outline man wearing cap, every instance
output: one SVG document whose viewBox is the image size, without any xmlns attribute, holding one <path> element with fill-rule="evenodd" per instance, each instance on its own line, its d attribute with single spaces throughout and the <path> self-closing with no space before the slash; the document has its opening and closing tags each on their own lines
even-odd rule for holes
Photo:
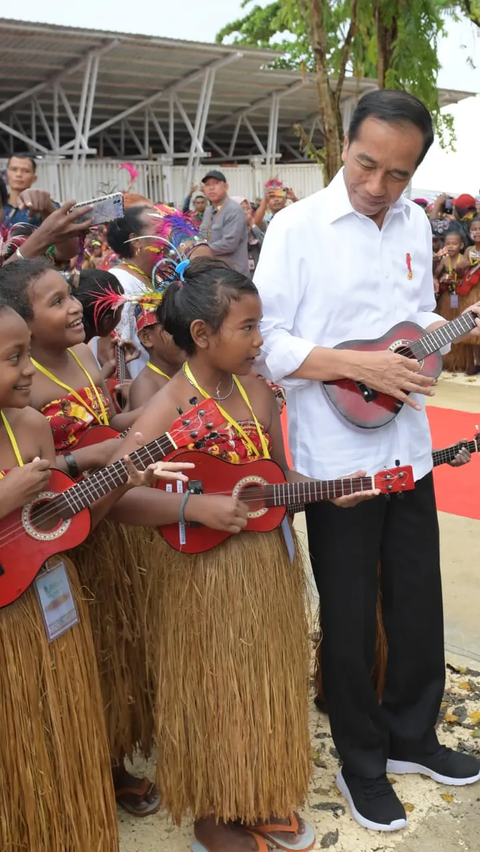
<svg viewBox="0 0 480 852">
<path fill-rule="evenodd" d="M 249 277 L 248 244 L 248 232 L 245 215 L 241 207 L 228 196 L 228 186 L 225 175 L 220 171 L 215 169 L 208 172 L 203 179 L 204 192 L 211 205 L 205 212 L 200 229 L 200 236 L 207 240 L 214 256 L 222 258 L 230 267 Z"/>
</svg>

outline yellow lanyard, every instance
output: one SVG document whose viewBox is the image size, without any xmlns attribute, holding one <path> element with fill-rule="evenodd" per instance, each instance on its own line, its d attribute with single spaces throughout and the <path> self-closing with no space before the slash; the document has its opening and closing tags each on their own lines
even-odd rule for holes
<svg viewBox="0 0 480 852">
<path fill-rule="evenodd" d="M 164 377 L 168 380 L 172 379 L 164 372 L 150 362 L 147 362 L 147 367 L 148 367 L 153 371 L 159 374 Z"/>
<path fill-rule="evenodd" d="M 243 399 L 250 411 L 252 418 L 257 430 L 263 453 L 263 457 L 267 459 L 270 458 L 267 440 L 257 418 L 255 415 L 246 391 L 236 376 L 233 374 L 233 379 Z M 257 457 L 261 456 L 257 448 L 240 424 L 231 417 L 219 404 L 216 400 L 214 400 L 218 409 L 229 425 L 232 426 L 243 439 L 253 453 Z M 206 391 L 199 386 L 192 373 L 187 361 L 184 366 L 185 375 L 198 391 L 202 394 L 204 398 L 210 398 Z"/>
<path fill-rule="evenodd" d="M 22 457 L 16 440 L 10 425 L 3 411 L 0 414 L 13 450 L 18 466 L 21 467 L 24 465 Z M 0 472 L 0 478 L 3 478 L 4 474 Z"/>
<path fill-rule="evenodd" d="M 74 359 L 87 378 L 91 388 L 96 397 L 101 413 L 99 416 L 94 410 L 76 391 L 56 377 L 48 370 L 32 358 L 31 361 L 36 368 L 55 383 L 66 390 L 80 403 L 82 407 L 89 411 L 97 422 L 102 425 L 109 425 L 109 418 L 101 396 L 90 375 L 74 352 L 70 348 L 68 351 Z"/>
</svg>

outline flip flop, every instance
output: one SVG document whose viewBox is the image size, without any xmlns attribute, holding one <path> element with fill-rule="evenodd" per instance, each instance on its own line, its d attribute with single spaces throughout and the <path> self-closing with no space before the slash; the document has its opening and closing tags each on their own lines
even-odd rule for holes
<svg viewBox="0 0 480 852">
<path fill-rule="evenodd" d="M 127 801 L 121 801 L 124 796 L 129 795 L 141 800 L 146 795 L 150 794 L 155 788 L 155 784 L 145 777 L 139 787 L 122 787 L 115 791 L 115 797 L 118 804 L 129 813 L 138 817 L 145 817 L 157 813 L 160 808 L 160 796 L 157 794 L 153 802 L 150 803 L 146 802 L 147 807 L 140 810 L 136 808 L 133 804 Z"/>
<path fill-rule="evenodd" d="M 289 816 L 290 824 L 288 825 L 267 824 L 255 826 L 255 834 L 265 838 L 270 845 L 277 849 L 287 852 L 309 852 L 315 844 L 315 834 L 313 829 L 309 824 L 305 823 L 305 831 L 300 837 L 299 842 L 291 843 L 286 840 L 281 840 L 274 836 L 283 833 L 289 833 L 298 834 L 299 824 L 298 816 L 294 813 Z"/>
<path fill-rule="evenodd" d="M 256 831 L 245 829 L 246 833 L 250 834 L 256 839 L 257 843 L 257 852 L 270 852 L 269 848 L 267 844 L 263 838 L 258 835 Z M 203 844 L 196 840 L 195 840 L 190 848 L 192 852 L 210 852 Z"/>
</svg>

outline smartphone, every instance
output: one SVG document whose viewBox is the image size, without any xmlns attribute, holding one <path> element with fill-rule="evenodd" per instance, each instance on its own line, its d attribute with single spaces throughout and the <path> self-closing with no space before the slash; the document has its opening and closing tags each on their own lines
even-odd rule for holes
<svg viewBox="0 0 480 852">
<path fill-rule="evenodd" d="M 274 191 L 274 195 L 278 197 L 285 197 L 285 190 L 281 189 L 277 189 L 275 190 Z"/>
<path fill-rule="evenodd" d="M 85 215 L 77 219 L 78 224 L 90 218 L 92 219 L 92 227 L 112 221 L 124 217 L 124 195 L 120 192 L 110 194 L 102 196 L 76 204 L 71 210 L 78 210 L 87 206 L 93 206 L 92 210 L 86 211 Z"/>
</svg>

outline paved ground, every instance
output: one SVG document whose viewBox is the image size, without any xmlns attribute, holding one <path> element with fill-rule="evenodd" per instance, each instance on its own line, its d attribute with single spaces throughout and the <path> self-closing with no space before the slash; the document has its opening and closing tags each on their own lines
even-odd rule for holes
<svg viewBox="0 0 480 852">
<path fill-rule="evenodd" d="M 389 834 L 369 832 L 358 827 L 345 810 L 345 803 L 336 790 L 334 781 L 338 763 L 326 719 L 312 707 L 310 718 L 314 769 L 309 800 L 303 815 L 314 825 L 317 835 L 315 850 L 331 848 L 338 852 L 461 852 L 480 852 L 480 784 L 467 788 L 442 788 L 428 779 L 416 776 L 393 779 L 396 791 L 408 809 L 410 825 L 406 831 Z M 447 647 L 450 664 L 439 732 L 442 742 L 480 755 L 480 633 L 479 626 L 480 592 L 480 522 L 445 514 L 440 514 Z M 180 829 L 172 826 L 164 813 L 145 819 L 135 819 L 121 813 L 120 817 L 121 852 L 187 852 L 192 837 L 191 826 L 187 823 Z M 460 377 L 446 376 L 440 381 L 433 404 L 473 412 L 480 412 L 480 379 L 472 382 Z M 135 768 L 154 777 L 154 762 L 145 767 L 139 761 Z M 459 437 L 452 436 L 452 444 Z"/>
</svg>

